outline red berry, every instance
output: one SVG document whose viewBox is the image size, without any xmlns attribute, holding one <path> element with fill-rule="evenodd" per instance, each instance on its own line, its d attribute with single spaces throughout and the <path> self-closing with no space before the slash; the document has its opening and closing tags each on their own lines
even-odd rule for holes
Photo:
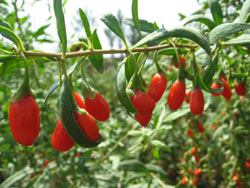
<svg viewBox="0 0 250 188">
<path fill-rule="evenodd" d="M 246 91 L 247 93 L 245 86 L 243 82 L 239 83 L 238 85 L 234 85 L 234 88 L 236 92 L 239 96 L 243 96 L 246 95 Z"/>
<path fill-rule="evenodd" d="M 75 142 L 73 141 L 64 128 L 62 123 L 61 120 L 62 119 L 59 119 L 56 125 L 56 127 L 52 135 L 51 142 L 51 143 L 54 148 L 55 149 L 59 151 L 67 151 L 72 148 Z"/>
<path fill-rule="evenodd" d="M 62 123 L 60 119 L 59 119 L 57 123 L 51 138 L 51 143 L 54 148 L 55 149 L 59 151 L 67 151 L 72 148 L 75 142 L 73 141 L 64 128 Z M 84 102 L 78 93 L 74 92 L 74 98 L 75 100 L 77 105 L 81 108 L 87 109 Z"/>
<path fill-rule="evenodd" d="M 239 178 L 237 173 L 234 173 L 232 180 L 232 181 L 237 182 L 239 181 Z"/>
<path fill-rule="evenodd" d="M 232 95 L 231 89 L 228 84 L 225 77 L 223 76 L 221 76 L 221 79 L 224 85 L 224 91 L 220 94 L 223 95 L 226 100 L 230 100 L 230 99 Z"/>
<path fill-rule="evenodd" d="M 199 176 L 202 172 L 202 170 L 203 169 L 199 168 L 195 170 L 194 169 L 194 174 L 195 176 Z"/>
<path fill-rule="evenodd" d="M 202 114 L 202 113 L 204 109 L 204 97 L 202 91 L 197 88 L 191 92 L 190 99 L 190 111 L 194 114 L 199 115 L 197 114 Z"/>
<path fill-rule="evenodd" d="M 32 145 L 38 136 L 39 135 L 40 127 L 40 110 L 38 105 L 35 100 L 32 96 L 28 94 L 23 98 L 22 99 L 15 103 L 10 103 L 9 108 L 9 120 L 11 131 L 13 136 L 16 141 L 17 142 L 24 146 L 28 146 Z"/>
<path fill-rule="evenodd" d="M 206 131 L 205 130 L 203 122 L 200 122 L 197 127 L 198 131 L 202 133 L 202 132 Z"/>
<path fill-rule="evenodd" d="M 155 103 L 153 99 L 147 94 L 143 92 L 139 91 L 135 91 L 134 95 L 130 99 L 135 108 L 139 113 L 143 115 L 147 115 L 151 114 L 154 109 L 155 105 Z"/>
<path fill-rule="evenodd" d="M 187 65 L 186 64 L 185 58 L 184 58 L 181 56 L 179 56 L 180 61 L 182 68 L 184 66 L 185 69 Z M 174 66 L 177 68 L 179 68 L 179 65 L 177 60 L 175 57 L 174 62 Z"/>
<path fill-rule="evenodd" d="M 211 87 L 213 89 L 218 89 L 222 87 L 223 85 L 222 84 L 218 84 L 214 81 Z M 217 96 L 221 95 L 221 93 L 212 93 L 213 96 Z"/>
<path fill-rule="evenodd" d="M 167 84 L 167 79 L 162 74 L 158 73 L 155 75 L 154 75 L 151 82 L 147 93 L 155 102 L 159 101 L 163 94 L 166 88 Z"/>
<path fill-rule="evenodd" d="M 139 114 L 135 114 L 135 118 L 141 125 L 145 127 L 145 125 L 146 127 L 151 119 L 152 115 L 152 113 L 150 114 L 145 115 Z"/>
<path fill-rule="evenodd" d="M 185 84 L 182 82 L 184 81 L 179 80 L 175 82 L 170 88 L 170 89 L 168 97 L 167 102 L 170 108 L 170 109 L 175 110 L 176 110 L 181 107 L 182 104 L 184 100 L 185 96 L 185 89 L 186 91 Z"/>
<path fill-rule="evenodd" d="M 245 167 L 249 169 L 250 169 L 250 160 L 247 160 L 245 163 Z"/>
<path fill-rule="evenodd" d="M 108 104 L 102 96 L 98 93 L 96 93 L 96 95 L 94 99 L 93 100 L 87 97 L 86 98 L 85 102 L 86 102 L 87 111 L 97 120 L 100 121 L 104 121 L 108 120 L 110 113 L 110 108 Z"/>
<path fill-rule="evenodd" d="M 76 157 L 80 157 L 81 154 L 78 152 L 76 153 Z"/>
<path fill-rule="evenodd" d="M 97 125 L 95 121 L 90 114 L 86 115 L 82 114 L 77 113 L 79 112 L 74 112 L 74 113 L 77 123 L 83 132 L 86 136 L 86 137 L 92 141 L 96 142 L 98 140 L 99 136 L 99 130 Z"/>
<path fill-rule="evenodd" d="M 198 179 L 199 178 L 195 177 L 193 179 L 193 184 L 195 187 L 198 183 Z"/>
<path fill-rule="evenodd" d="M 184 176 L 181 181 L 183 185 L 186 185 L 187 183 L 186 177 Z"/>
<path fill-rule="evenodd" d="M 200 159 L 198 155 L 194 154 L 196 155 L 194 155 L 196 163 L 199 163 Z"/>
<path fill-rule="evenodd" d="M 191 128 L 189 128 L 188 131 L 187 136 L 192 137 L 193 136 L 193 132 Z"/>
<path fill-rule="evenodd" d="M 193 156 L 197 151 L 197 148 L 196 147 L 192 147 L 191 151 L 192 153 Z"/>
<path fill-rule="evenodd" d="M 50 162 L 47 158 L 44 163 L 45 168 L 49 163 Z"/>
</svg>

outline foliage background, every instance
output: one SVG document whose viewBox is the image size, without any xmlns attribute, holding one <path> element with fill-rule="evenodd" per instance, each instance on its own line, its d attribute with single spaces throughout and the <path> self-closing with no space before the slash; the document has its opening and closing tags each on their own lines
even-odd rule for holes
<svg viewBox="0 0 250 188">
<path fill-rule="evenodd" d="M 111 118 L 106 122 L 97 124 L 105 141 L 95 148 L 87 149 L 75 145 L 70 151 L 63 153 L 54 150 L 49 142 L 59 115 L 58 101 L 59 89 L 55 91 L 49 99 L 47 110 L 44 104 L 44 100 L 51 85 L 59 79 L 57 62 L 44 63 L 47 59 L 39 58 L 31 63 L 31 87 L 36 91 L 38 103 L 41 111 L 41 125 L 39 137 L 32 147 L 23 147 L 15 142 L 11 134 L 8 119 L 8 111 L 9 101 L 13 93 L 21 82 L 23 75 L 22 64 L 13 62 L 6 65 L 0 61 L 0 69 L 1 73 L 0 86 L 0 181 L 0 187 L 147 187 L 182 187 L 181 180 L 184 175 L 188 177 L 190 187 L 192 187 L 193 175 L 188 173 L 188 169 L 202 168 L 202 174 L 199 178 L 198 187 L 233 187 L 237 184 L 232 180 L 234 171 L 238 173 L 243 187 L 250 187 L 250 169 L 245 168 L 245 161 L 250 158 L 249 144 L 250 140 L 250 110 L 249 91 L 245 97 L 239 97 L 232 88 L 233 95 L 230 101 L 226 101 L 223 97 L 214 97 L 205 92 L 206 107 L 202 116 L 194 116 L 189 111 L 189 104 L 185 103 L 178 111 L 172 113 L 165 103 L 171 84 L 176 80 L 178 69 L 172 67 L 172 61 L 171 56 L 162 56 L 160 63 L 168 72 L 168 82 L 167 89 L 162 99 L 158 102 L 151 121 L 146 128 L 142 127 L 132 118 L 128 114 L 119 102 L 115 93 L 114 81 L 119 63 L 121 59 L 113 57 L 105 59 L 105 71 L 102 76 L 86 61 L 85 71 L 88 80 L 95 89 L 104 96 L 111 108 Z M 29 15 L 17 18 L 17 10 L 15 11 L 15 2 L 1 0 L 0 5 L 0 17 L 9 23 L 23 41 L 27 50 L 34 50 L 36 42 L 54 44 L 45 29 L 50 25 L 43 25 L 36 31 L 30 31 Z M 249 51 L 241 46 L 224 48 L 224 57 L 221 57 L 225 70 L 239 66 L 247 70 L 248 76 L 250 67 Z M 225 0 L 219 1 L 222 8 L 225 22 L 234 22 L 244 1 L 233 1 Z M 147 84 L 156 72 L 152 59 L 148 61 L 143 71 L 143 76 Z M 73 83 L 76 91 L 81 94 L 81 83 L 80 70 L 74 72 Z M 208 1 L 197 1 L 202 5 L 202 9 L 196 12 L 210 14 Z M 132 28 L 126 35 L 131 44 L 138 40 L 136 35 L 130 35 L 136 31 Z M 0 40 L 0 47 L 9 51 L 13 45 L 5 40 Z M 199 163 L 190 152 L 192 147 L 198 147 Z M 205 35 L 207 31 L 203 25 L 195 23 L 190 25 L 199 29 Z M 204 122 L 205 132 L 200 133 L 197 128 L 200 122 Z M 194 136 L 190 138 L 187 134 L 189 128 L 192 128 Z M 68 66 L 73 65 L 75 58 L 67 62 Z M 192 90 L 191 82 L 187 82 L 187 89 Z M 110 42 L 116 37 L 109 33 Z M 249 75 L 246 84 L 249 88 Z M 235 80 L 230 80 L 231 87 Z M 14 9 L 8 9 L 12 5 Z M 232 63 L 228 66 L 227 61 Z"/>
</svg>

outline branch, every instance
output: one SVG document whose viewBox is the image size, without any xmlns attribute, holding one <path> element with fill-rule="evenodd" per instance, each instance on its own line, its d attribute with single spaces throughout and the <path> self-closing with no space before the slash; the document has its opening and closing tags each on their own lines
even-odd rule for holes
<svg viewBox="0 0 250 188">
<path fill-rule="evenodd" d="M 113 54 L 129 53 L 127 49 L 119 49 L 101 50 L 93 49 L 89 49 L 87 50 L 78 52 L 74 52 L 66 53 L 66 58 L 70 58 L 77 57 L 93 55 Z M 62 57 L 62 53 L 55 53 L 41 52 L 37 52 L 25 51 L 24 53 L 26 57 L 37 57 L 60 58 Z M 147 53 L 148 52 L 155 51 L 168 48 L 170 48 L 173 46 L 170 44 L 164 44 L 166 45 L 161 45 L 150 47 L 140 48 L 136 48 L 131 52 L 143 52 Z M 198 45 L 194 44 L 176 44 L 176 47 L 183 48 L 188 48 L 193 49 L 198 47 Z"/>
</svg>

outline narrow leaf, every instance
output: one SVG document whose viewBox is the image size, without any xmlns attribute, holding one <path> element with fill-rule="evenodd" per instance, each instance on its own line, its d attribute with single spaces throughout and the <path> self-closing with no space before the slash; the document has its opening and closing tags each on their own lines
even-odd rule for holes
<svg viewBox="0 0 250 188">
<path fill-rule="evenodd" d="M 192 22 L 195 22 L 193 21 L 199 22 L 205 24 L 211 31 L 215 26 L 216 28 L 216 25 L 213 20 L 212 20 L 206 16 L 200 14 L 198 15 L 194 15 L 185 19 L 184 25 L 186 25 Z"/>
<path fill-rule="evenodd" d="M 125 44 L 126 48 L 127 47 L 127 43 L 124 35 L 120 25 L 118 21 L 115 16 L 114 16 L 111 14 L 106 14 L 105 16 L 101 18 L 101 19 L 109 29 L 119 37 L 122 39 Z"/>
<path fill-rule="evenodd" d="M 210 46 L 207 40 L 198 32 L 194 30 L 187 27 L 178 27 L 180 28 L 176 28 L 169 31 L 170 37 L 180 37 L 188 39 L 193 41 L 200 45 L 207 53 L 208 54 L 211 56 L 211 51 Z"/>
<path fill-rule="evenodd" d="M 155 31 L 156 30 L 153 23 L 147 21 L 143 19 L 139 19 L 140 30 L 144 32 L 151 33 Z M 135 28 L 135 26 L 133 20 L 129 18 L 127 18 L 123 20 L 123 23 L 130 26 L 130 27 Z"/>
<path fill-rule="evenodd" d="M 234 33 L 248 29 L 250 29 L 250 24 L 240 23 L 224 23 L 226 24 L 222 24 L 216 27 L 209 33 L 209 37 L 210 43 L 214 43 L 218 41 L 217 40 L 224 38 Z"/>
<path fill-rule="evenodd" d="M 148 170 L 143 163 L 137 160 L 124 160 L 126 161 L 122 161 L 119 165 L 118 167 L 120 170 L 129 171 L 140 172 L 144 172 L 148 173 L 149 172 Z"/>
<path fill-rule="evenodd" d="M 210 11 L 213 17 L 213 19 L 217 26 L 218 25 L 219 25 L 223 23 L 223 16 L 220 4 L 219 4 L 218 0 L 210 0 L 209 3 Z"/>
<path fill-rule="evenodd" d="M 223 42 L 224 45 L 234 45 L 249 46 L 250 44 L 250 34 L 244 34 L 234 39 L 228 40 L 230 41 Z"/>
<path fill-rule="evenodd" d="M 246 0 L 243 5 L 240 12 L 240 17 L 239 15 L 240 22 L 244 22 L 250 11 L 250 0 Z"/>
<path fill-rule="evenodd" d="M 143 38 L 134 45 L 131 49 L 133 49 L 139 46 L 152 42 L 159 40 L 162 40 L 167 38 L 171 36 L 170 35 L 169 31 L 165 30 L 167 29 L 162 28 L 160 29 L 155 31 L 149 34 L 145 37 Z"/>
<path fill-rule="evenodd" d="M 177 111 L 173 112 L 172 112 L 169 114 L 164 118 L 164 122 L 168 122 L 176 119 L 188 113 L 189 111 L 190 113 L 190 108 L 188 107 L 184 107 L 186 108 L 183 108 Z"/>
<path fill-rule="evenodd" d="M 54 0 L 54 10 L 56 18 L 57 26 L 57 30 L 60 41 L 62 46 L 62 50 L 64 55 L 66 54 L 67 43 L 67 39 L 65 23 L 64 17 L 62 4 L 62 0 Z"/>
<path fill-rule="evenodd" d="M 91 63 L 96 69 L 98 72 L 102 74 L 104 71 L 104 64 L 103 55 L 91 55 L 88 57 Z M 102 49 L 102 47 L 96 31 L 95 29 L 92 35 L 93 45 L 94 49 Z"/>
<path fill-rule="evenodd" d="M 127 80 L 128 81 L 131 79 L 135 72 L 135 67 L 134 63 L 131 59 L 131 56 L 130 56 L 128 57 L 127 58 L 127 59 L 125 63 L 125 72 Z"/>
<path fill-rule="evenodd" d="M 148 170 L 152 172 L 162 174 L 160 175 L 166 176 L 167 174 L 166 173 L 160 166 L 152 164 L 146 164 L 145 166 Z"/>
<path fill-rule="evenodd" d="M 203 77 L 203 81 L 205 84 L 206 85 L 209 87 L 211 86 L 213 79 L 213 77 L 217 70 L 218 66 L 218 55 L 216 54 L 212 61 L 208 66 L 204 73 Z"/>
<path fill-rule="evenodd" d="M 84 26 L 85 31 L 87 36 L 90 41 L 91 41 L 92 36 L 90 27 L 88 19 L 86 15 L 82 9 L 80 7 L 79 9 L 80 17 Z"/>
<path fill-rule="evenodd" d="M 141 36 L 140 24 L 139 20 L 138 11 L 138 0 L 133 0 L 132 3 L 132 16 L 135 27 L 137 30 L 140 36 Z"/>
<path fill-rule="evenodd" d="M 164 145 L 166 144 L 161 141 L 157 140 L 152 140 L 152 142 L 151 142 L 153 146 L 155 146 L 168 152 L 172 151 L 171 150 L 168 146 Z"/>
<path fill-rule="evenodd" d="M 123 106 L 130 112 L 132 113 L 136 113 L 137 112 L 127 95 L 126 90 L 127 83 L 126 78 L 125 70 L 125 66 L 124 62 L 127 60 L 125 59 L 123 63 L 120 67 L 117 73 L 116 80 L 116 91 L 118 98 Z"/>
</svg>

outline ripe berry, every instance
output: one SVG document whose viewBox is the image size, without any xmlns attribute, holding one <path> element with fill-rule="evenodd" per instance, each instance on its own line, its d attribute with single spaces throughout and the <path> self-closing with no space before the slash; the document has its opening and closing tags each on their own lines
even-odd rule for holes
<svg viewBox="0 0 250 188">
<path fill-rule="evenodd" d="M 194 174 L 195 176 L 199 176 L 202 172 L 202 170 L 203 169 L 199 168 L 195 170 L 194 169 Z"/>
<path fill-rule="evenodd" d="M 180 80 L 176 81 L 170 88 L 170 89 L 168 97 L 167 102 L 170 108 L 170 109 L 175 110 L 176 110 L 181 107 L 182 104 L 184 100 L 185 96 L 185 92 L 186 88 L 184 82 Z"/>
<path fill-rule="evenodd" d="M 193 136 L 193 132 L 191 128 L 189 128 L 188 131 L 187 136 L 192 137 Z"/>
<path fill-rule="evenodd" d="M 132 99 L 130 99 L 135 108 L 139 113 L 143 115 L 147 115 L 151 114 L 154 109 L 155 105 L 155 103 L 153 99 L 147 94 L 141 91 L 135 91 L 133 96 L 130 98 Z"/>
<path fill-rule="evenodd" d="M 108 104 L 102 96 L 98 93 L 96 93 L 96 95 L 94 99 L 93 100 L 87 97 L 86 98 L 85 102 L 86 104 L 87 110 L 96 120 L 100 121 L 104 121 L 108 120 L 110 113 L 110 108 Z"/>
<path fill-rule="evenodd" d="M 140 114 L 135 114 L 135 116 L 134 116 L 137 121 L 143 126 L 146 127 L 150 121 L 152 116 L 152 112 L 151 114 L 144 115 Z"/>
<path fill-rule="evenodd" d="M 202 91 L 197 88 L 195 89 L 191 92 L 190 99 L 190 111 L 194 114 L 199 115 L 197 114 L 202 114 L 202 113 L 204 109 L 204 97 Z"/>
<path fill-rule="evenodd" d="M 181 181 L 183 185 L 186 185 L 187 184 L 187 180 L 185 176 L 184 176 Z"/>
<path fill-rule="evenodd" d="M 211 87 L 213 89 L 218 89 L 222 87 L 222 84 L 218 84 L 214 81 Z M 221 93 L 212 93 L 213 96 L 217 96 L 221 95 Z"/>
<path fill-rule="evenodd" d="M 155 74 L 157 75 L 154 75 L 150 84 L 147 94 L 156 102 L 158 102 L 162 96 L 166 88 L 167 84 L 167 80 L 164 75 L 163 75 L 159 73 Z"/>
<path fill-rule="evenodd" d="M 221 76 L 221 79 L 224 85 L 224 91 L 220 94 L 223 95 L 226 100 L 230 100 L 230 99 L 232 95 L 231 89 L 228 84 L 225 77 L 223 76 Z"/>
<path fill-rule="evenodd" d="M 249 169 L 250 169 L 250 160 L 247 160 L 245 163 L 245 167 Z"/>
<path fill-rule="evenodd" d="M 195 177 L 193 179 L 193 184 L 195 187 L 198 183 L 198 179 L 199 178 Z"/>
<path fill-rule="evenodd" d="M 245 93 L 247 92 L 245 86 L 243 82 L 242 82 L 238 84 L 236 84 L 235 83 L 234 88 L 236 92 L 239 96 L 243 96 L 247 94 Z"/>
<path fill-rule="evenodd" d="M 9 121 L 12 134 L 15 140 L 20 144 L 24 146 L 28 146 L 32 145 L 38 136 L 39 135 L 40 127 L 40 110 L 38 105 L 35 100 L 32 96 L 28 94 L 23 98 L 18 101 L 19 102 L 13 103 L 11 102 L 9 106 Z"/>
<path fill-rule="evenodd" d="M 203 122 L 200 122 L 197 127 L 198 131 L 202 133 L 202 132 L 206 131 L 205 130 Z"/>
<path fill-rule="evenodd" d="M 197 151 L 197 148 L 196 147 L 192 147 L 191 151 L 192 153 L 193 156 Z"/>
<path fill-rule="evenodd" d="M 179 56 L 179 58 L 182 68 L 184 66 L 185 69 L 187 65 L 186 64 L 185 58 L 184 58 L 181 56 Z M 174 62 L 174 66 L 177 68 L 179 68 L 179 64 L 176 57 L 175 56 Z"/>
</svg>

